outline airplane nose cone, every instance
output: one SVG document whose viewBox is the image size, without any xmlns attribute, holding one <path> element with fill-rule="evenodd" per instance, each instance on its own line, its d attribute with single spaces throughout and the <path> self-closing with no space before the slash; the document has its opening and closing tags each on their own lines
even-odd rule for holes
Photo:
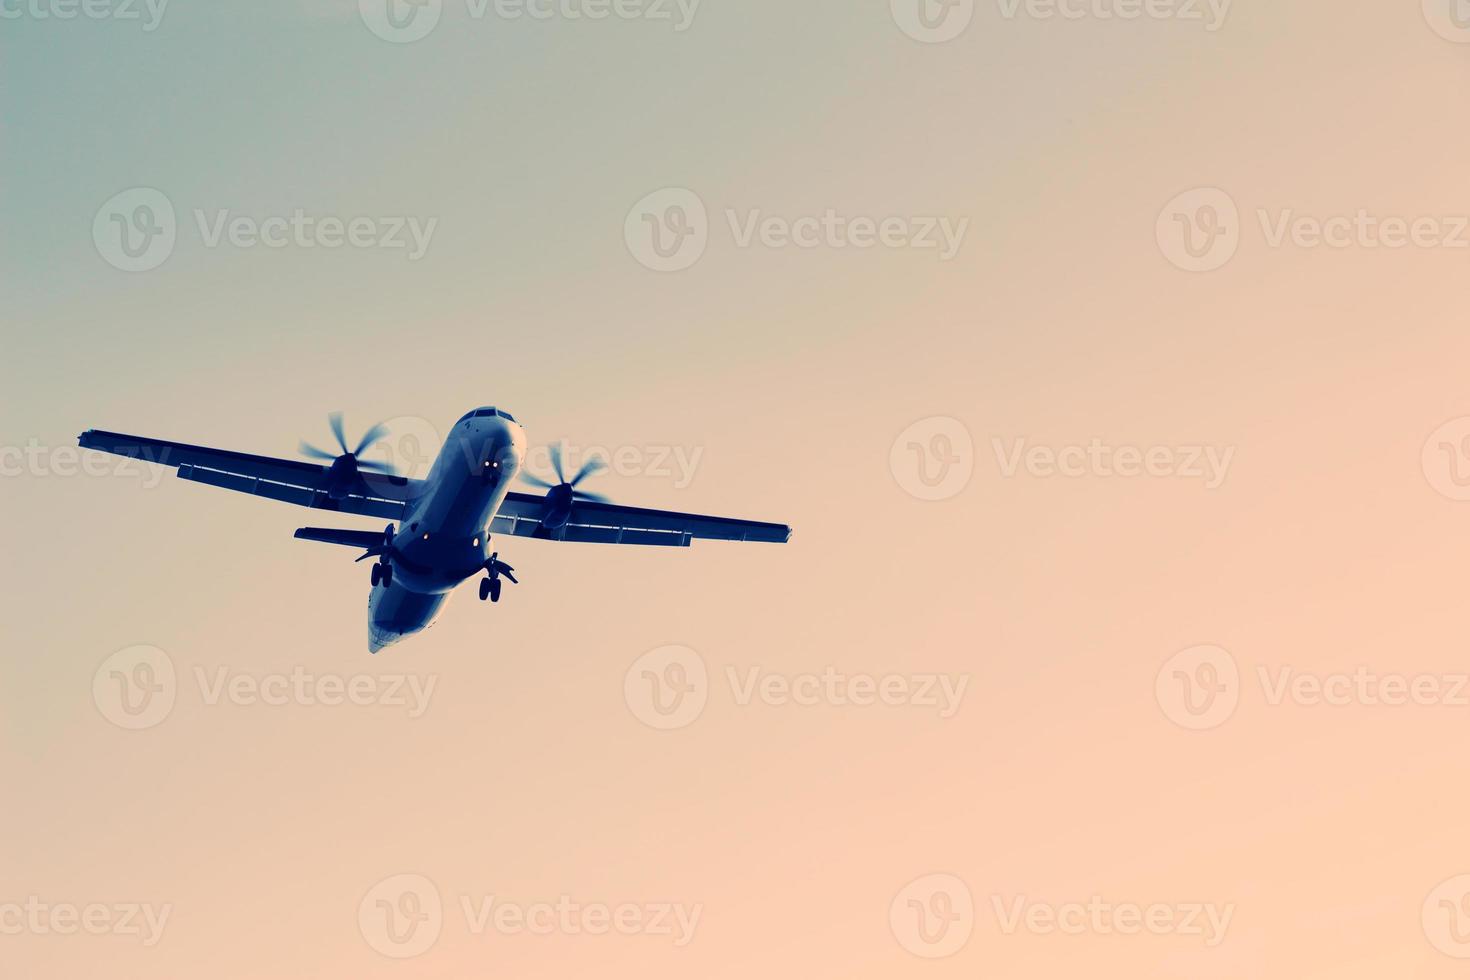
<svg viewBox="0 0 1470 980">
<path fill-rule="evenodd" d="M 369 625 L 368 647 L 371 654 L 375 654 L 401 639 L 401 635 L 388 631 Z"/>
</svg>

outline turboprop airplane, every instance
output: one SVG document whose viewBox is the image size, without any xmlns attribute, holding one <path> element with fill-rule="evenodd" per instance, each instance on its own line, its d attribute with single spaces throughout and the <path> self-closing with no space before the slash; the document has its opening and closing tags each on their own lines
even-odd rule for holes
<svg viewBox="0 0 1470 980">
<path fill-rule="evenodd" d="M 88 429 L 79 438 L 81 447 L 177 468 L 178 478 L 321 510 L 394 521 L 381 531 L 304 527 L 295 531 L 295 538 L 361 549 L 359 560 L 373 559 L 368 615 L 369 648 L 372 653 L 429 627 L 456 586 L 480 574 L 479 599 L 499 602 L 503 579 L 516 583 L 514 569 L 491 550 L 492 535 L 570 542 L 686 547 L 695 539 L 785 543 L 792 531 L 785 525 L 620 506 L 577 487 L 605 464 L 592 459 L 569 480 L 563 474 L 560 450 L 553 446 L 551 457 L 557 480 L 554 484 L 522 471 L 527 445 L 523 428 L 508 412 L 491 407 L 469 412 L 458 420 L 424 480 L 396 476 L 389 465 L 360 457 L 388 434 L 384 426 L 374 426 L 349 450 L 340 412 L 329 417 L 341 454 L 328 453 L 303 442 L 300 450 L 317 463 L 280 459 Z M 538 496 L 509 489 L 516 476 L 546 492 Z"/>
</svg>

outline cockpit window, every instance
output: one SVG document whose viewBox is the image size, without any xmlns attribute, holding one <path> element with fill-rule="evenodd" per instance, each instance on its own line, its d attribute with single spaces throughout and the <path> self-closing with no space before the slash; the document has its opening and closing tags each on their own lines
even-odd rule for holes
<svg viewBox="0 0 1470 980">
<path fill-rule="evenodd" d="M 508 413 L 493 407 L 479 409 L 469 413 L 460 419 L 460 423 L 473 418 L 498 417 L 517 424 L 515 418 Z"/>
</svg>

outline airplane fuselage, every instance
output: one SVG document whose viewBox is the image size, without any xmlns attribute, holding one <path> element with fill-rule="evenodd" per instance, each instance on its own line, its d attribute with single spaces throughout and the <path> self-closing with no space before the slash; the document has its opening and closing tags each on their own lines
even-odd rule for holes
<svg viewBox="0 0 1470 980">
<path fill-rule="evenodd" d="M 430 626 L 442 608 L 450 592 L 464 581 L 483 572 L 491 550 L 489 528 L 524 460 L 527 444 L 523 428 L 503 412 L 485 408 L 463 417 L 449 434 L 424 483 L 423 492 L 411 502 L 385 556 L 393 570 L 391 585 L 373 587 L 369 600 L 369 644 L 373 652 Z"/>
</svg>

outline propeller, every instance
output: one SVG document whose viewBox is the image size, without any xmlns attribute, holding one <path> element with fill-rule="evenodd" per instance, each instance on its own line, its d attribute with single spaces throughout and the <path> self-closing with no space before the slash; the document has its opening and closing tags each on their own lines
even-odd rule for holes
<svg viewBox="0 0 1470 980">
<path fill-rule="evenodd" d="M 602 495 L 576 489 L 578 485 L 587 478 L 607 468 L 606 464 L 601 458 L 595 457 L 589 459 L 569 481 L 565 475 L 561 448 L 559 444 L 554 444 L 548 448 L 553 468 L 558 483 L 554 484 L 529 473 L 523 473 L 522 477 L 525 482 L 533 486 L 550 491 L 557 492 L 571 500 L 607 503 L 608 499 Z"/>
<path fill-rule="evenodd" d="M 560 444 L 553 444 L 549 449 L 553 469 L 558 483 L 554 484 L 528 473 L 523 473 L 522 477 L 528 484 L 547 490 L 538 529 L 534 536 L 548 537 L 565 527 L 570 520 L 574 502 L 608 503 L 607 497 L 577 489 L 578 483 L 606 468 L 606 463 L 597 457 L 590 458 L 569 481 L 565 475 Z"/>
<path fill-rule="evenodd" d="M 392 473 L 392 467 L 387 463 L 369 460 L 358 460 L 361 454 L 383 439 L 388 433 L 388 429 L 382 424 L 375 425 L 368 430 L 359 441 L 356 448 L 349 449 L 345 433 L 343 416 L 342 412 L 333 412 L 328 417 L 332 432 L 341 450 L 340 455 L 327 452 L 302 440 L 299 449 L 307 457 L 329 462 L 335 462 L 344 458 L 351 458 L 356 463 L 356 469 L 387 473 Z"/>
<path fill-rule="evenodd" d="M 325 451 L 303 440 L 300 444 L 300 452 L 307 457 L 331 464 L 328 479 L 328 495 L 334 499 L 340 499 L 348 495 L 356 485 L 361 472 L 394 475 L 393 467 L 385 462 L 358 459 L 360 455 L 382 440 L 389 432 L 383 424 L 374 425 L 363 435 L 354 448 L 349 448 L 342 412 L 333 412 L 328 417 L 329 425 L 341 451 L 340 455 Z"/>
</svg>

